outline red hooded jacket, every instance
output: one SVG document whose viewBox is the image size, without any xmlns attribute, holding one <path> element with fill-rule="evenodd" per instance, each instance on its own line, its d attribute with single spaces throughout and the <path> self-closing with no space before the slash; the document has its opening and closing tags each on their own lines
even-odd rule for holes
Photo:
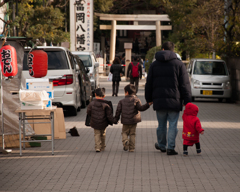
<svg viewBox="0 0 240 192">
<path fill-rule="evenodd" d="M 185 107 L 185 109 L 182 117 L 183 121 L 183 127 L 182 138 L 185 140 L 187 140 L 199 142 L 199 134 L 205 129 L 202 129 L 200 121 L 198 117 L 197 116 L 199 109 L 196 105 L 191 103 L 187 103 Z"/>
</svg>

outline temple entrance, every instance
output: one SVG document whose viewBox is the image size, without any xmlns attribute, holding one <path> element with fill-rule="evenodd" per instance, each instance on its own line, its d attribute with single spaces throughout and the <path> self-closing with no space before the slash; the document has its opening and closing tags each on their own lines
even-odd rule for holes
<svg viewBox="0 0 240 192">
<path fill-rule="evenodd" d="M 122 50 L 124 42 L 133 43 L 133 51 L 137 54 L 144 52 L 152 41 L 155 40 L 156 46 L 160 46 L 162 43 L 162 30 L 172 30 L 172 26 L 170 24 L 170 20 L 167 14 L 157 15 L 153 15 L 155 14 L 147 15 L 141 14 L 137 15 L 133 15 L 111 14 L 104 14 L 96 13 L 100 20 L 111 21 L 111 25 L 100 25 L 100 30 L 111 30 L 111 36 L 109 44 L 110 45 L 109 56 L 109 61 L 111 64 L 115 57 L 116 48 Z M 117 31 L 119 31 L 118 33 L 124 35 L 125 31 L 130 31 L 129 34 L 131 34 L 130 38 L 123 39 L 121 38 L 117 38 Z M 151 31 L 155 31 L 155 37 L 150 37 L 154 39 L 149 39 L 149 36 L 144 34 L 151 33 Z M 125 21 L 129 22 L 129 25 L 125 25 L 121 24 L 117 25 L 117 21 Z M 104 42 L 102 39 L 101 43 L 102 48 L 106 47 Z M 162 25 L 161 22 L 165 22 L 169 25 Z M 135 32 L 139 30 L 141 32 Z"/>
</svg>

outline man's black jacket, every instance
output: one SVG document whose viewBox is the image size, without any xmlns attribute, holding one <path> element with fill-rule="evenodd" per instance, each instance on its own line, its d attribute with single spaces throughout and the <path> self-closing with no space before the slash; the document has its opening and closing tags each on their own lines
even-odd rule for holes
<svg viewBox="0 0 240 192">
<path fill-rule="evenodd" d="M 185 65 L 179 60 L 174 52 L 167 50 L 161 51 L 155 54 L 156 61 L 153 62 L 150 66 L 145 87 L 145 98 L 148 103 L 153 101 L 153 110 L 161 110 L 168 109 L 177 111 L 181 111 L 183 104 L 186 104 L 191 101 L 191 89 L 189 80 Z"/>
</svg>

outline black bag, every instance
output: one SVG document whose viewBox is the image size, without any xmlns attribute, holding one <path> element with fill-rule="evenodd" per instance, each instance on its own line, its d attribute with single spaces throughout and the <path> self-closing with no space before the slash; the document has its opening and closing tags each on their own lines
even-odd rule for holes
<svg viewBox="0 0 240 192">
<path fill-rule="evenodd" d="M 90 124 L 91 116 L 87 114 L 86 117 L 85 124 L 86 126 L 90 126 Z"/>
<path fill-rule="evenodd" d="M 74 127 L 70 129 L 68 133 L 72 134 L 70 135 L 73 136 L 79 136 L 79 134 L 76 128 L 77 127 Z"/>
</svg>

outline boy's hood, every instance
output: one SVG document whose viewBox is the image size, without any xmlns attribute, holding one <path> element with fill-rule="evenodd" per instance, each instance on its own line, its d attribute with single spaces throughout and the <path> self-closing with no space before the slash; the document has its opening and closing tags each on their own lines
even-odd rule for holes
<svg viewBox="0 0 240 192">
<path fill-rule="evenodd" d="M 177 59 L 177 55 L 173 52 L 169 50 L 162 50 L 164 51 L 160 51 L 155 54 L 155 57 L 157 61 L 169 61 L 175 59 Z"/>
<path fill-rule="evenodd" d="M 185 107 L 184 114 L 188 115 L 197 116 L 199 109 L 200 108 L 196 107 L 198 106 L 192 103 L 187 103 Z"/>
</svg>

